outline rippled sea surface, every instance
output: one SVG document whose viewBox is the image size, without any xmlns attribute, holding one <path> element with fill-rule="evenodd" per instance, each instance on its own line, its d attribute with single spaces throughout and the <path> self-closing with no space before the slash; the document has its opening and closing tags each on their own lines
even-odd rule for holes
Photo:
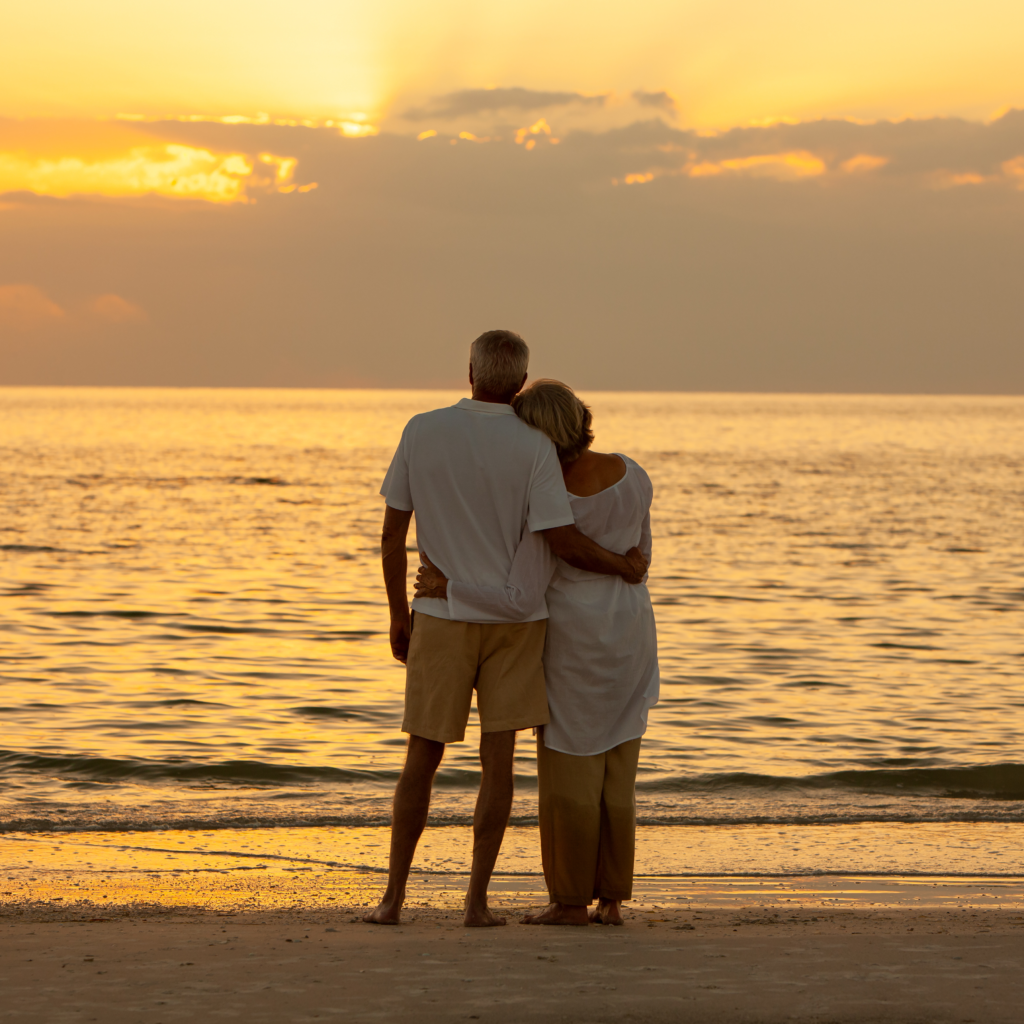
<svg viewBox="0 0 1024 1024">
<path fill-rule="evenodd" d="M 193 827 L 383 823 L 405 748 L 400 726 L 404 670 L 390 658 L 378 549 L 382 505 L 377 490 L 407 417 L 462 397 L 440 392 L 0 388 L 0 829 Z M 656 825 L 892 821 L 1024 822 L 1024 398 L 710 395 L 592 393 L 598 449 L 626 452 L 647 468 L 655 484 L 653 590 L 664 683 L 640 760 L 640 820 Z M 477 732 L 449 748 L 439 779 L 434 821 L 466 822 L 475 796 Z M 535 798 L 532 740 L 520 737 L 515 822 L 530 824 Z"/>
</svg>

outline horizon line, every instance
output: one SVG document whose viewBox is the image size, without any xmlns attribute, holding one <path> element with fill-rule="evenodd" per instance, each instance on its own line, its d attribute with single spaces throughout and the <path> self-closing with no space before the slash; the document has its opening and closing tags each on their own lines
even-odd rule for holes
<svg viewBox="0 0 1024 1024">
<path fill-rule="evenodd" d="M 438 393 L 465 392 L 469 390 L 466 385 L 390 386 L 368 385 L 272 385 L 190 384 L 186 385 L 168 384 L 0 384 L 0 391 L 15 390 L 88 390 L 237 391 L 378 391 L 385 392 Z M 918 398 L 1024 398 L 1024 389 L 1017 391 L 868 391 L 667 389 L 578 387 L 573 389 L 584 393 L 631 395 L 771 396 L 784 397 L 865 397 Z"/>
</svg>

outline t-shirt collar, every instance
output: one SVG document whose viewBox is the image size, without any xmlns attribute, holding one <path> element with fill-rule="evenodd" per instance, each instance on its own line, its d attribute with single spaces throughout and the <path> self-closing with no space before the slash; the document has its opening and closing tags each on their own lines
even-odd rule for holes
<svg viewBox="0 0 1024 1024">
<path fill-rule="evenodd" d="M 462 398 L 454 407 L 486 414 L 509 415 L 516 415 L 514 410 L 511 405 L 479 401 L 471 398 Z"/>
</svg>

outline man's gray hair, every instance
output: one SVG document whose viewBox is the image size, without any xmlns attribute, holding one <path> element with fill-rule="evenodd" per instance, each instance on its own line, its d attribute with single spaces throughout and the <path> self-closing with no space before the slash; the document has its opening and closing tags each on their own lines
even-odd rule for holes
<svg viewBox="0 0 1024 1024">
<path fill-rule="evenodd" d="M 518 391 L 529 364 L 529 349 L 525 342 L 517 333 L 507 330 L 490 330 L 481 335 L 471 344 L 470 363 L 472 368 L 474 387 L 495 395 L 513 394 Z"/>
</svg>

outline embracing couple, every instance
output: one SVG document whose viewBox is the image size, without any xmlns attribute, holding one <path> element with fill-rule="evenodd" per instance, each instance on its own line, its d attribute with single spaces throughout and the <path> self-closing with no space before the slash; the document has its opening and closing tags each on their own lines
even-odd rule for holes
<svg viewBox="0 0 1024 1024">
<path fill-rule="evenodd" d="M 472 398 L 410 419 L 380 491 L 386 500 L 382 547 L 383 568 L 390 610 L 392 652 L 407 668 L 404 732 L 409 734 L 407 758 L 394 798 L 388 885 L 380 905 L 363 919 L 370 923 L 398 924 L 416 844 L 427 821 L 432 784 L 447 743 L 463 740 L 475 689 L 481 729 L 481 782 L 474 818 L 474 846 L 464 922 L 470 926 L 503 925 L 487 906 L 487 890 L 512 807 L 516 730 L 536 728 L 542 858 L 551 906 L 523 922 L 553 924 L 621 923 L 620 902 L 631 897 L 635 836 L 635 776 L 648 710 L 658 699 L 659 680 L 654 617 L 645 581 L 651 554 L 651 483 L 643 468 L 624 456 L 592 452 L 591 413 L 567 385 L 546 379 L 525 388 L 529 350 L 518 334 L 497 329 L 479 336 L 469 350 Z M 421 563 L 411 612 L 408 604 L 406 538 L 413 511 Z"/>
</svg>

